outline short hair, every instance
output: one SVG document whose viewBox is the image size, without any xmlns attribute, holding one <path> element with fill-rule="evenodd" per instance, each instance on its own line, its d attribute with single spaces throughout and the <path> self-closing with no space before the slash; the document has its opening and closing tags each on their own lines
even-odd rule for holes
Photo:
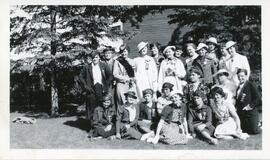
<svg viewBox="0 0 270 160">
<path fill-rule="evenodd" d="M 111 51 L 114 52 L 115 51 L 113 47 L 111 46 L 106 47 L 103 51 L 105 54 L 107 51 Z"/>
<path fill-rule="evenodd" d="M 223 97 L 226 97 L 226 94 L 221 87 L 214 87 L 212 90 L 212 94 L 214 97 L 215 94 L 219 94 Z"/>
<path fill-rule="evenodd" d="M 150 44 L 149 47 L 150 51 L 155 45 L 160 52 L 161 46 L 162 45 L 158 42 L 154 42 Z"/>
<path fill-rule="evenodd" d="M 240 67 L 237 71 L 237 75 L 238 74 L 242 72 L 245 73 L 246 76 L 248 73 L 246 69 L 241 69 Z"/>
</svg>

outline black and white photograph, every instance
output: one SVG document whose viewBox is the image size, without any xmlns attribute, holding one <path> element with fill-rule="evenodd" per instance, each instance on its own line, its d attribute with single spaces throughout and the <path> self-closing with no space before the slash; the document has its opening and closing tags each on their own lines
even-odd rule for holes
<svg viewBox="0 0 270 160">
<path fill-rule="evenodd" d="M 262 5 L 152 5 L 64 5 L 9 5 L 9 14 L 9 86 L 9 123 L 9 149 L 13 150 L 54 149 L 58 150 L 65 149 L 102 150 L 119 151 L 123 150 L 136 151 L 189 151 L 215 151 L 219 150 L 228 151 L 262 151 L 265 134 L 264 127 L 267 123 L 263 118 L 266 107 L 263 102 L 262 67 Z"/>
</svg>

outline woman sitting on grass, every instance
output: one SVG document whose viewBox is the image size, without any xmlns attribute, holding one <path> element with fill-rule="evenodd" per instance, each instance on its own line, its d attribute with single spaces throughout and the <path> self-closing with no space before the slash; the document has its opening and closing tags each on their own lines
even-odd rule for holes
<svg viewBox="0 0 270 160">
<path fill-rule="evenodd" d="M 187 144 L 188 140 L 188 136 L 187 138 L 188 133 L 186 117 L 186 105 L 182 102 L 182 98 L 181 91 L 172 91 L 171 94 L 172 104 L 170 104 L 163 109 L 161 114 L 161 118 L 158 125 L 155 137 L 150 141 L 154 144 L 157 144 L 159 140 L 167 144 L 173 145 L 180 144 Z"/>
<path fill-rule="evenodd" d="M 203 92 L 199 91 L 196 91 L 193 95 L 193 105 L 191 105 L 188 109 L 188 123 L 189 131 L 190 131 L 193 138 L 197 137 L 195 136 L 197 135 L 206 139 L 210 144 L 214 144 L 214 145 L 218 143 L 218 141 L 216 138 L 210 137 L 213 135 L 215 128 L 212 124 L 212 111 L 210 107 L 204 104 L 204 100 L 206 97 Z"/>
<path fill-rule="evenodd" d="M 147 89 L 143 91 L 143 93 L 144 101 L 139 104 L 140 108 L 140 111 L 138 125 L 139 129 L 144 133 L 147 133 L 152 132 L 153 135 L 159 121 L 159 115 L 157 109 L 157 102 L 154 101 L 153 92 L 153 90 L 151 89 Z"/>
<path fill-rule="evenodd" d="M 162 85 L 162 96 L 157 99 L 157 106 L 158 112 L 160 115 L 164 107 L 172 103 L 171 99 L 170 98 L 170 94 L 173 89 L 173 87 L 174 85 L 170 83 L 166 82 Z"/>
<path fill-rule="evenodd" d="M 112 96 L 110 95 L 104 95 L 102 98 L 102 106 L 99 106 L 95 108 L 93 116 L 93 128 L 92 132 L 89 132 L 93 135 L 89 135 L 91 139 L 108 138 L 108 137 L 111 139 L 115 139 L 116 127 L 115 128 L 116 117 L 116 113 L 115 108 L 112 103 Z"/>
<path fill-rule="evenodd" d="M 214 100 L 211 104 L 212 109 L 214 114 L 217 121 L 215 132 L 214 134 L 216 138 L 223 139 L 233 139 L 233 137 L 236 137 L 244 140 L 248 138 L 249 136 L 248 134 L 244 133 L 242 133 L 241 127 L 240 120 L 236 112 L 235 108 L 232 104 L 228 103 L 225 102 L 225 98 L 226 94 L 224 93 L 223 89 L 219 87 L 214 87 L 216 88 L 213 88 L 212 92 L 214 96 Z"/>
<path fill-rule="evenodd" d="M 139 140 L 144 140 L 148 138 L 152 133 L 151 132 L 143 135 L 139 132 L 137 128 L 137 124 L 139 116 L 139 107 L 137 103 L 135 101 L 137 98 L 136 93 L 133 91 L 129 91 L 124 94 L 126 98 L 126 103 L 123 105 L 118 107 L 117 113 L 116 132 L 116 138 L 120 139 L 123 138 L 131 138 Z"/>
</svg>

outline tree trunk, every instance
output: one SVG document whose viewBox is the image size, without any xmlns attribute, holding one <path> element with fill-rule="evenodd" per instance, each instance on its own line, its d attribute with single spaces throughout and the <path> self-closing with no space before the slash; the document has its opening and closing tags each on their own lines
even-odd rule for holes
<svg viewBox="0 0 270 160">
<path fill-rule="evenodd" d="M 58 98 L 58 91 L 56 83 L 56 75 L 55 68 L 53 68 L 57 66 L 51 66 L 53 67 L 51 71 L 51 116 L 57 116 L 58 114 L 59 109 Z M 51 31 L 52 35 L 56 35 L 56 8 L 53 6 L 51 6 L 51 15 L 50 13 L 51 19 Z M 51 55 L 55 55 L 56 53 L 57 43 L 54 38 L 55 37 L 52 37 L 51 44 Z"/>
<path fill-rule="evenodd" d="M 56 73 L 52 72 L 51 77 L 51 116 L 57 116 L 58 114 L 59 109 L 58 100 L 58 90 L 56 86 L 55 78 L 55 74 Z"/>
</svg>

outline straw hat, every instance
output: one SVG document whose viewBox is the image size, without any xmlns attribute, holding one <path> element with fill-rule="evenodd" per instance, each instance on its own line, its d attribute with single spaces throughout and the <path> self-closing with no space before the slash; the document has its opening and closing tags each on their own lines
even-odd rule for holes
<svg viewBox="0 0 270 160">
<path fill-rule="evenodd" d="M 148 42 L 145 42 L 143 41 L 141 42 L 137 45 L 138 51 L 139 52 L 146 46 L 148 45 Z"/>
<path fill-rule="evenodd" d="M 225 46 L 226 49 L 228 49 L 236 44 L 236 42 L 232 41 L 228 41 Z"/>
<path fill-rule="evenodd" d="M 174 46 L 167 46 L 163 51 L 164 55 L 165 53 L 168 49 L 172 49 L 175 50 L 177 48 Z"/>
<path fill-rule="evenodd" d="M 206 48 L 207 50 L 208 46 L 204 43 L 199 43 L 199 45 L 197 47 L 196 51 L 198 51 L 202 49 L 202 48 Z"/>
<path fill-rule="evenodd" d="M 212 43 L 216 45 L 218 45 L 217 40 L 215 37 L 211 37 L 205 41 L 207 42 L 205 43 Z"/>
</svg>

